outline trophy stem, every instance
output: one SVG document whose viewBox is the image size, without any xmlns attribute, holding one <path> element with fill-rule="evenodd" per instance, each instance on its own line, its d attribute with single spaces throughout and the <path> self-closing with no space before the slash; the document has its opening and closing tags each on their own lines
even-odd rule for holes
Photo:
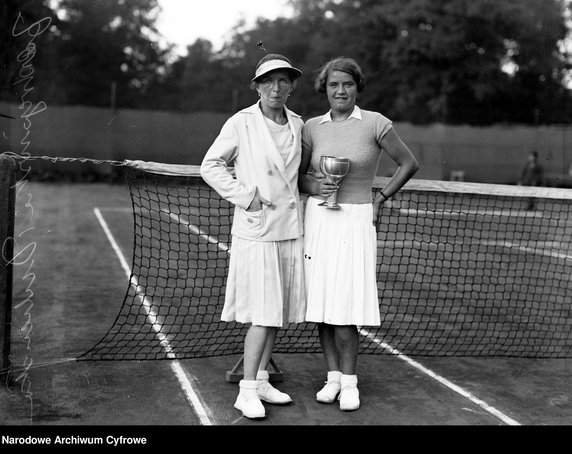
<svg viewBox="0 0 572 454">
<path fill-rule="evenodd" d="M 331 202 L 326 205 L 327 208 L 337 210 L 341 208 L 339 204 L 337 204 L 337 191 L 336 191 L 332 194 L 331 198 Z"/>
<path fill-rule="evenodd" d="M 327 206 L 331 203 L 329 201 L 331 197 L 331 195 L 329 196 L 322 201 L 322 202 L 317 205 L 319 206 Z"/>
</svg>

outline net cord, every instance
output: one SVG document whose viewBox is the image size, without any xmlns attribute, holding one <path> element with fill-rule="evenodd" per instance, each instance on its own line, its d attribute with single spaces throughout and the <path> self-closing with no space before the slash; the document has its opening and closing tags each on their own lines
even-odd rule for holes
<svg viewBox="0 0 572 454">
<path fill-rule="evenodd" d="M 416 179 L 412 179 L 403 186 L 402 190 L 409 191 L 423 191 L 447 193 L 469 194 L 503 196 L 515 196 L 567 200 L 572 200 L 572 189 L 547 187 L 518 186 L 506 184 L 447 181 Z M 98 165 L 106 164 L 118 167 L 130 167 L 144 172 L 169 176 L 200 177 L 200 165 L 174 164 L 140 160 L 98 160 L 90 158 L 80 157 L 23 156 L 12 152 L 2 152 L 0 156 L 5 156 L 21 160 L 47 160 L 53 163 L 62 162 L 71 162 L 90 163 Z M 390 181 L 390 177 L 376 176 L 373 182 L 373 189 L 383 188 Z"/>
</svg>

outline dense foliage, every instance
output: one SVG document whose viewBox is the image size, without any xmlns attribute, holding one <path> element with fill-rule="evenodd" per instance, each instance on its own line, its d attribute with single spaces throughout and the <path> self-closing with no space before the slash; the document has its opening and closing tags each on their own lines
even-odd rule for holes
<svg viewBox="0 0 572 454">
<path fill-rule="evenodd" d="M 169 48 L 162 47 L 155 25 L 160 9 L 157 0 L 62 0 L 55 2 L 36 0 L 5 0 L 0 7 L 0 33 L 4 44 L 0 54 L 2 99 L 16 98 L 22 94 L 23 51 L 33 45 L 35 54 L 26 61 L 34 69 L 34 95 L 48 103 L 187 111 L 209 111 L 232 112 L 253 102 L 256 97 L 248 86 L 255 64 L 264 52 L 258 44 L 262 40 L 267 51 L 285 53 L 305 74 L 288 106 L 305 116 L 321 113 L 326 107 L 325 101 L 312 89 L 315 71 L 330 58 L 340 55 L 353 56 L 363 67 L 368 85 L 358 101 L 362 107 L 378 110 L 395 120 L 422 124 L 434 122 L 481 125 L 501 123 L 545 124 L 568 123 L 572 120 L 569 83 L 570 60 L 566 51 L 568 4 L 562 0 L 291 0 L 295 13 L 291 18 L 259 19 L 251 29 L 238 22 L 224 49 L 215 51 L 209 41 L 200 39 L 188 47 L 187 56 L 174 58 Z M 49 27 L 39 35 L 40 25 L 49 23 Z"/>
</svg>

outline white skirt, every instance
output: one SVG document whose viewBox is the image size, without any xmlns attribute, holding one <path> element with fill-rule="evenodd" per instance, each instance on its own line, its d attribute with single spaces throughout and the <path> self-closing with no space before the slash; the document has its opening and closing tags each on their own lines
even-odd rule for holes
<svg viewBox="0 0 572 454">
<path fill-rule="evenodd" d="M 341 210 L 332 210 L 318 205 L 323 200 L 310 196 L 306 205 L 305 218 L 304 254 L 307 303 L 306 321 L 321 322 L 336 325 L 380 326 L 380 315 L 376 274 L 377 244 L 376 231 L 372 222 L 373 218 L 372 204 L 340 204 Z"/>
<path fill-rule="evenodd" d="M 303 262 L 303 238 L 280 241 L 253 241 L 233 236 L 229 264 L 229 271 L 226 288 L 225 301 L 221 317 L 222 321 L 233 321 L 262 326 L 280 327 L 288 323 L 299 323 L 304 321 L 306 308 Z"/>
</svg>

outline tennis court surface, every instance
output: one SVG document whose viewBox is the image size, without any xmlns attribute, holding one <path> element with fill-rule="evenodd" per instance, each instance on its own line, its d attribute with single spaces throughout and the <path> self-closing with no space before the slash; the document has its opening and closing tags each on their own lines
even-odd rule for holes
<svg viewBox="0 0 572 454">
<path fill-rule="evenodd" d="M 386 318 L 400 323 L 393 333 L 362 331 L 364 349 L 358 364 L 362 406 L 356 412 L 341 412 L 336 404 L 323 405 L 313 398 L 325 379 L 322 360 L 311 325 L 295 333 L 286 328 L 274 359 L 285 379 L 275 385 L 293 397 L 292 405 L 267 407 L 267 418 L 260 421 L 246 420 L 233 407 L 239 384 L 227 381 L 227 374 L 240 358 L 243 332 L 239 326 L 225 327 L 217 322 L 217 303 L 224 287 L 224 254 L 228 238 L 227 221 L 206 232 L 202 227 L 184 234 L 203 238 L 194 246 L 179 247 L 183 256 L 163 250 L 165 238 L 153 234 L 161 229 L 173 241 L 180 242 L 181 230 L 173 230 L 168 221 L 191 226 L 192 211 L 171 211 L 145 221 L 144 212 L 160 212 L 160 197 L 136 204 L 126 184 L 72 184 L 24 182 L 17 192 L 11 351 L 13 383 L 0 393 L 0 425 L 336 425 L 497 426 L 508 425 L 565 425 L 572 424 L 570 336 L 570 231 L 551 230 L 550 237 L 543 235 L 544 218 L 526 211 L 518 221 L 533 220 L 537 242 L 519 251 L 517 227 L 500 226 L 495 237 L 487 236 L 474 217 L 470 229 L 452 232 L 453 216 L 440 216 L 439 235 L 461 237 L 471 231 L 488 250 L 469 250 L 466 257 L 455 244 L 442 249 L 417 234 L 412 237 L 396 223 L 395 235 L 379 245 L 387 255 L 399 244 L 406 245 L 408 265 L 400 252 L 391 263 L 379 262 L 388 282 L 381 288 L 388 304 L 398 308 Z M 499 297 L 490 309 L 480 303 L 482 292 L 494 301 L 499 285 L 522 301 L 523 311 Z M 482 258 L 492 263 L 486 283 L 466 266 Z M 181 261 L 187 262 L 193 257 L 209 266 L 181 276 Z M 193 282 L 192 296 L 206 303 L 191 310 L 185 303 L 188 294 L 181 289 Z M 473 308 L 455 305 L 461 288 L 475 300 Z M 487 217 L 503 216 L 513 208 L 488 207 Z M 435 231 L 435 215 L 418 216 L 415 221 L 423 228 L 432 217 L 431 230 Z M 415 310 L 407 309 L 404 300 L 426 301 Z M 415 274 L 420 269 L 430 270 L 428 284 Z M 200 316 L 200 326 L 187 326 L 186 321 Z M 526 279 L 521 271 L 532 267 L 538 270 Z M 516 263 L 517 274 L 510 275 L 508 262 Z M 408 209 L 401 204 L 399 211 L 405 217 Z M 178 193 L 181 205 L 188 194 Z M 446 287 L 433 288 L 440 281 Z"/>
</svg>

